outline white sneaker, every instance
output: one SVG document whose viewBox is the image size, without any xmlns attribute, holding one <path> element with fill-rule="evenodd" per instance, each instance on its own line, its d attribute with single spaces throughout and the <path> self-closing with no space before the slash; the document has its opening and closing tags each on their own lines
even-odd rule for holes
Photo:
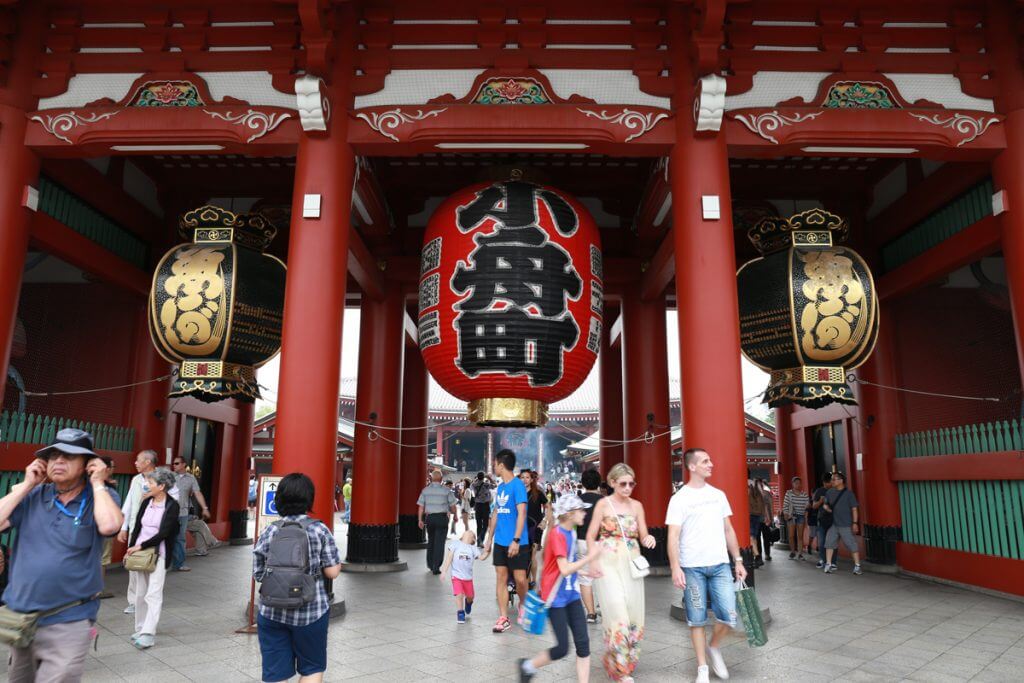
<svg viewBox="0 0 1024 683">
<path fill-rule="evenodd" d="M 123 611 L 124 614 L 134 614 L 136 610 L 135 606 L 133 604 L 129 604 Z"/>
<path fill-rule="evenodd" d="M 710 683 L 709 674 L 709 669 L 708 665 L 698 666 L 697 678 L 696 676 L 695 683 Z"/>
<path fill-rule="evenodd" d="M 719 649 L 709 646 L 707 648 L 707 652 L 711 668 L 715 674 L 719 679 L 726 680 L 729 678 L 729 673 L 721 653 Z"/>
</svg>

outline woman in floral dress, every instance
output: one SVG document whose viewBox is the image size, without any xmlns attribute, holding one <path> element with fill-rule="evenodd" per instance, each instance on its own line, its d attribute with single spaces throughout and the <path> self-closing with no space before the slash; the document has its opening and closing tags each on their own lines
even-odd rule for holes
<svg viewBox="0 0 1024 683">
<path fill-rule="evenodd" d="M 639 657 L 639 643 L 643 636 L 644 626 L 644 580 L 633 578 L 630 567 L 631 559 L 640 555 L 640 544 L 649 549 L 655 548 L 655 538 L 648 533 L 643 506 L 631 498 L 636 483 L 634 471 L 622 462 L 612 468 L 607 478 L 613 490 L 613 494 L 602 499 L 596 504 L 587 536 L 588 547 L 597 542 L 601 542 L 603 553 L 598 567 L 592 569 L 596 578 L 594 584 L 601 607 L 606 651 L 602 660 L 609 677 L 616 681 L 630 683 Z"/>
</svg>

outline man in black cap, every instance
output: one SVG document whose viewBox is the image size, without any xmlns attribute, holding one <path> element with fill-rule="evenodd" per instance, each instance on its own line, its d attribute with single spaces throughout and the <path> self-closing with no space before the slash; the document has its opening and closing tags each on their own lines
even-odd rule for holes
<svg viewBox="0 0 1024 683">
<path fill-rule="evenodd" d="M 25 479 L 0 500 L 0 529 L 8 525 L 18 530 L 12 551 L 9 582 L 3 596 L 9 608 L 17 612 L 55 612 L 40 619 L 38 630 L 32 643 L 27 648 L 12 648 L 8 676 L 13 683 L 28 683 L 34 681 L 79 681 L 84 669 L 91 633 L 99 608 L 97 597 L 103 586 L 100 568 L 104 537 L 116 535 L 123 521 L 118 495 L 105 485 L 107 466 L 93 451 L 92 435 L 77 429 L 63 429 L 57 434 L 55 443 L 36 452 L 36 458 L 25 470 Z"/>
</svg>

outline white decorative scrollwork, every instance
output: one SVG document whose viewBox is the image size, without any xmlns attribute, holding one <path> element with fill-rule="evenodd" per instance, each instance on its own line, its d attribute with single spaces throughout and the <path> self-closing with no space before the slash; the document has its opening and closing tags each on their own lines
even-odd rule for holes
<svg viewBox="0 0 1024 683">
<path fill-rule="evenodd" d="M 327 122 L 330 118 L 330 103 L 325 92 L 322 79 L 307 74 L 296 79 L 295 85 L 296 101 L 300 125 L 304 131 L 327 131 Z"/>
<path fill-rule="evenodd" d="M 981 116 L 976 118 L 965 114 L 955 113 L 947 118 L 940 118 L 941 114 L 928 115 L 909 112 L 910 116 L 921 121 L 944 128 L 949 128 L 965 136 L 957 144 L 957 148 L 970 142 L 986 132 L 992 124 L 998 122 L 998 118 Z"/>
<path fill-rule="evenodd" d="M 735 114 L 734 118 L 742 123 L 750 130 L 773 144 L 778 144 L 778 141 L 768 132 L 777 130 L 781 127 L 798 124 L 819 117 L 823 112 L 816 112 L 803 114 L 799 113 L 791 115 L 780 114 L 777 110 L 757 115 Z"/>
<path fill-rule="evenodd" d="M 620 124 L 629 130 L 636 130 L 636 132 L 626 138 L 624 142 L 629 142 L 645 134 L 655 127 L 660 121 L 669 117 L 669 113 L 659 112 L 651 112 L 645 113 L 629 109 L 625 109 L 617 113 L 609 113 L 603 109 L 599 112 L 578 108 L 585 116 L 596 118 L 609 123 Z"/>
<path fill-rule="evenodd" d="M 694 101 L 694 112 L 695 130 L 700 131 L 719 131 L 725 111 L 726 85 L 725 79 L 715 74 L 711 74 L 700 78 L 697 94 Z"/>
<path fill-rule="evenodd" d="M 73 144 L 70 139 L 63 135 L 78 126 L 86 125 L 115 116 L 121 110 L 115 110 L 110 112 L 100 113 L 95 113 L 83 116 L 73 111 L 67 112 L 53 116 L 46 115 L 42 116 L 33 116 L 31 120 L 39 122 L 47 133 L 68 144 Z"/>
<path fill-rule="evenodd" d="M 276 112 L 266 113 L 251 109 L 244 113 L 235 115 L 230 112 L 222 113 L 204 109 L 203 112 L 214 118 L 222 120 L 235 125 L 241 125 L 255 132 L 245 141 L 249 143 L 265 135 L 273 130 L 286 119 L 291 117 L 291 113 L 283 112 Z"/>
<path fill-rule="evenodd" d="M 398 108 L 382 112 L 358 113 L 357 118 L 364 120 L 374 131 L 398 143 L 400 139 L 393 134 L 385 131 L 384 129 L 393 130 L 404 124 L 423 120 L 427 118 L 436 116 L 447 110 L 447 107 L 433 110 L 417 110 L 415 114 L 407 113 Z"/>
</svg>

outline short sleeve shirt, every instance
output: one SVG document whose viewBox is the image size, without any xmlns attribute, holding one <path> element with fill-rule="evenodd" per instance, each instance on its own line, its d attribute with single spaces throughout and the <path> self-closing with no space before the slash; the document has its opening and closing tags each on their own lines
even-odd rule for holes
<svg viewBox="0 0 1024 683">
<path fill-rule="evenodd" d="M 474 561 L 480 556 L 481 552 L 479 548 L 474 545 L 467 544 L 459 540 L 455 540 L 450 544 L 450 548 L 453 554 L 451 566 L 451 573 L 452 577 L 462 580 L 471 581 L 473 578 Z"/>
<path fill-rule="evenodd" d="M 559 524 L 548 535 L 544 553 L 544 562 L 541 580 L 541 597 L 546 601 L 551 595 L 557 583 L 557 594 L 551 603 L 551 607 L 563 607 L 575 601 L 580 599 L 578 576 L 576 572 L 563 577 L 558 567 L 557 559 L 562 556 L 569 562 L 576 562 L 576 533 L 563 529 Z"/>
<path fill-rule="evenodd" d="M 54 484 L 36 486 L 11 513 L 10 525 L 18 531 L 11 553 L 10 576 L 2 598 L 12 610 L 20 612 L 43 611 L 96 595 L 102 590 L 101 560 L 105 538 L 99 533 L 94 516 L 94 494 L 89 485 L 79 495 L 64 506 L 72 515 L 65 514 L 55 503 Z M 99 608 L 99 600 L 92 600 L 82 605 L 64 610 L 39 621 L 40 626 L 86 620 L 95 621 Z M 120 497 L 108 488 L 115 503 L 120 507 Z M 76 526 L 75 519 L 81 505 L 81 513 Z"/>
<path fill-rule="evenodd" d="M 666 517 L 666 524 L 680 526 L 680 562 L 682 567 L 700 567 L 715 566 L 729 561 L 723 521 L 733 513 L 724 492 L 706 483 L 702 488 L 683 486 L 671 497 Z"/>
<path fill-rule="evenodd" d="M 432 514 L 445 513 L 449 512 L 450 508 L 456 504 L 457 499 L 453 491 L 440 483 L 433 482 L 422 490 L 417 501 L 417 505 L 424 506 L 424 514 Z"/>
<path fill-rule="evenodd" d="M 260 614 L 270 620 L 294 626 L 305 626 L 319 620 L 330 608 L 330 600 L 322 573 L 324 568 L 341 564 L 340 554 L 333 536 L 329 529 L 319 520 L 314 520 L 306 529 L 310 553 L 309 571 L 311 575 L 315 576 L 316 594 L 312 602 L 297 609 L 272 608 L 260 603 L 259 608 Z M 268 526 L 259 537 L 253 551 L 253 577 L 258 581 L 262 581 L 267 569 L 267 553 L 270 544 L 281 528 L 276 523 Z M 287 521 L 298 521 L 304 519 L 307 515 L 293 515 L 281 518 Z"/>
<path fill-rule="evenodd" d="M 192 474 L 186 473 L 181 475 L 177 475 L 175 485 L 178 490 L 178 494 L 175 498 L 179 504 L 180 508 L 180 515 L 185 517 L 189 508 L 191 498 L 199 488 L 198 482 Z"/>
<path fill-rule="evenodd" d="M 834 488 L 827 491 L 826 498 L 827 503 L 832 510 L 833 520 L 833 525 L 837 527 L 851 527 L 853 521 L 852 510 L 859 506 L 857 499 L 853 492 L 847 488 L 840 491 Z"/>
<path fill-rule="evenodd" d="M 503 546 L 509 546 L 515 539 L 515 531 L 518 512 L 517 505 L 527 503 L 527 492 L 524 483 L 518 478 L 514 478 L 507 482 L 500 483 L 495 490 L 493 508 L 496 518 L 496 522 L 494 534 L 494 543 Z M 528 545 L 528 526 L 524 520 L 520 536 L 518 540 L 519 544 L 523 546 Z"/>
</svg>

